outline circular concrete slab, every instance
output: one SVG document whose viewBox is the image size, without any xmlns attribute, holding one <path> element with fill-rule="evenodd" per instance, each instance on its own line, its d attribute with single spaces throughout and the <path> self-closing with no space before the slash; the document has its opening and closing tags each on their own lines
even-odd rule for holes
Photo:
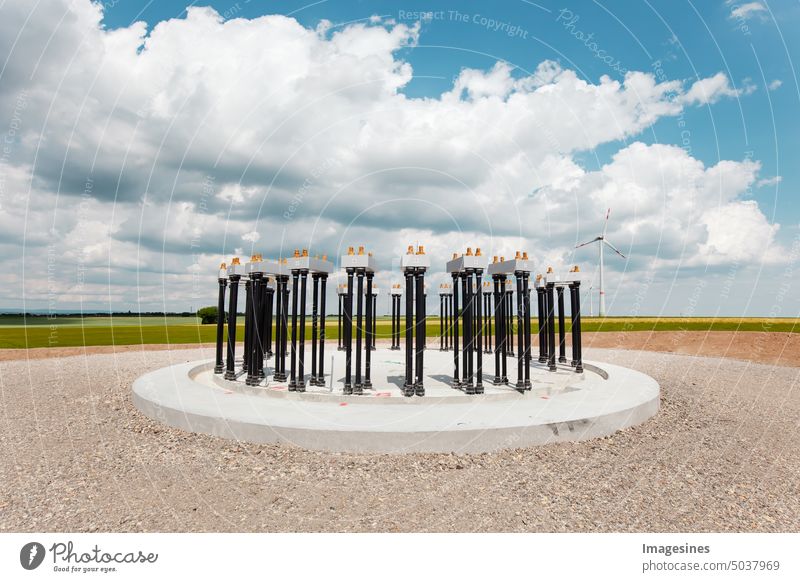
<svg viewBox="0 0 800 582">
<path fill-rule="evenodd" d="M 521 393 L 514 389 L 518 360 L 509 357 L 507 364 L 512 386 L 490 384 L 494 374 L 494 356 L 484 355 L 484 395 L 468 395 L 451 387 L 453 372 L 453 353 L 429 349 L 425 353 L 425 397 L 403 397 L 400 390 L 404 379 L 403 352 L 381 349 L 372 352 L 372 388 L 362 396 L 343 396 L 344 354 L 334 349 L 326 358 L 326 386 L 307 386 L 305 393 L 288 391 L 286 383 L 271 382 L 272 370 L 267 368 L 267 380 L 258 386 L 246 386 L 243 376 L 232 382 L 214 374 L 211 362 L 188 362 L 153 371 L 137 379 L 133 386 L 133 402 L 146 416 L 185 430 L 258 443 L 289 443 L 309 449 L 362 452 L 478 452 L 600 437 L 645 421 L 657 412 L 659 405 L 659 385 L 649 376 L 620 366 L 587 362 L 585 372 L 577 375 L 569 365 L 561 365 L 554 373 L 535 362 L 530 371 L 532 389 Z"/>
</svg>

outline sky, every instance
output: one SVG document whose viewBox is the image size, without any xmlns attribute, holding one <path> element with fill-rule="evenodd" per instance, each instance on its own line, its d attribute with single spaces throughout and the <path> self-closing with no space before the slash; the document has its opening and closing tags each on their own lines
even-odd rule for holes
<svg viewBox="0 0 800 582">
<path fill-rule="evenodd" d="M 526 250 L 542 269 L 580 265 L 584 280 L 584 311 L 597 310 L 597 246 L 574 247 L 600 234 L 609 207 L 608 238 L 627 258 L 605 253 L 607 309 L 610 315 L 800 316 L 800 206 L 796 194 L 800 178 L 800 90 L 794 65 L 800 55 L 800 3 L 793 1 L 672 1 L 342 2 L 178 2 L 174 1 L 0 0 L 0 310 L 183 311 L 215 304 L 217 267 L 234 256 L 289 257 L 296 248 L 337 259 L 350 246 L 365 245 L 378 259 L 381 290 L 400 280 L 397 260 L 408 244 L 424 244 L 433 266 L 427 278 L 431 311 L 451 253 L 478 247 L 490 258 Z"/>
</svg>

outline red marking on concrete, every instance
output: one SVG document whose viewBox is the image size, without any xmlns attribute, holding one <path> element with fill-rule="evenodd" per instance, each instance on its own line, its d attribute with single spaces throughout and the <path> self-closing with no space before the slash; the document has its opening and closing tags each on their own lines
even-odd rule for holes
<svg viewBox="0 0 800 582">
<path fill-rule="evenodd" d="M 549 399 L 549 397 L 547 396 L 542 396 L 539 398 L 544 399 Z"/>
<path fill-rule="evenodd" d="M 282 391 L 287 390 L 287 386 L 273 386 L 275 387 L 271 387 L 268 389 L 275 391 Z"/>
<path fill-rule="evenodd" d="M 377 392 L 376 394 L 375 392 L 375 397 L 389 397 L 391 396 L 391 392 Z"/>
<path fill-rule="evenodd" d="M 340 401 L 339 406 L 346 406 L 349 404 L 345 402 L 341 402 Z"/>
</svg>

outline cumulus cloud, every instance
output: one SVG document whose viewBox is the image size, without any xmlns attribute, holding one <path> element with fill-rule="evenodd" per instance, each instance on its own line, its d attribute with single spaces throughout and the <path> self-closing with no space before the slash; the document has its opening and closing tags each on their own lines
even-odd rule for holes
<svg viewBox="0 0 800 582">
<path fill-rule="evenodd" d="M 773 260 L 780 255 L 773 226 L 744 194 L 759 179 L 756 161 L 722 161 L 708 168 L 679 148 L 638 143 L 636 137 L 660 119 L 740 94 L 722 72 L 687 84 L 680 80 L 658 81 L 648 72 L 628 72 L 621 81 L 605 77 L 591 83 L 553 61 L 544 61 L 529 75 L 502 61 L 487 69 L 462 69 L 450 89 L 435 97 L 411 98 L 402 93 L 414 73 L 400 54 L 419 42 L 420 27 L 377 19 L 337 28 L 323 22 L 311 29 L 286 16 L 225 20 L 211 8 L 189 7 L 185 17 L 157 23 L 149 33 L 143 22 L 110 31 L 102 26 L 102 6 L 83 0 L 33 6 L 21 1 L 6 2 L 0 29 L 0 50 L 10 56 L 0 84 L 0 115 L 12 120 L 20 99 L 25 102 L 11 156 L 3 168 L 0 244 L 7 250 L 23 248 L 41 258 L 52 245 L 64 251 L 59 278 L 66 298 L 105 283 L 106 297 L 132 308 L 174 307 L 205 288 L 195 282 L 204 268 L 212 275 L 221 258 L 237 253 L 284 256 L 301 247 L 335 256 L 351 244 L 368 243 L 385 264 L 409 243 L 419 241 L 444 258 L 460 247 L 479 246 L 502 255 L 526 247 L 539 262 L 571 261 L 575 240 L 598 229 L 606 206 L 614 206 L 614 241 L 637 257 L 627 268 L 639 269 L 646 259 L 669 265 Z M 600 145 L 628 141 L 600 171 L 586 171 L 579 156 Z M 747 254 L 728 232 L 738 220 L 763 248 L 761 254 Z M 37 280 L 28 274 L 24 289 L 5 285 L 1 301 L 11 304 Z M 384 273 L 378 283 L 387 286 L 392 275 Z"/>
<path fill-rule="evenodd" d="M 702 105 L 714 103 L 725 97 L 737 97 L 743 92 L 732 87 L 728 78 L 724 73 L 720 72 L 711 77 L 700 79 L 694 82 L 682 98 L 685 103 Z M 752 94 L 752 91 L 745 91 Z"/>
<path fill-rule="evenodd" d="M 782 262 L 781 250 L 774 245 L 774 238 L 780 226 L 769 223 L 753 200 L 731 202 L 705 211 L 702 217 L 707 233 L 707 240 L 699 247 L 699 256 L 694 260 L 702 260 L 712 264 L 734 263 L 746 263 L 757 261 L 763 263 L 777 263 Z"/>
<path fill-rule="evenodd" d="M 781 87 L 783 83 L 780 79 L 775 79 L 769 83 L 768 88 L 770 91 L 774 91 Z"/>
<path fill-rule="evenodd" d="M 740 3 L 736 0 L 726 0 L 726 2 L 731 8 L 729 18 L 739 20 L 748 20 L 757 16 L 763 16 L 767 13 L 767 9 L 762 2 L 752 2 Z"/>
<path fill-rule="evenodd" d="M 752 161 L 723 161 L 710 167 L 691 157 L 680 147 L 665 145 L 648 145 L 636 142 L 618 152 L 610 162 L 597 171 L 583 174 L 573 189 L 591 194 L 578 202 L 571 192 L 555 188 L 535 194 L 541 203 L 547 198 L 552 222 L 570 226 L 569 216 L 578 216 L 581 231 L 575 240 L 582 240 L 600 232 L 606 207 L 613 207 L 613 219 L 610 223 L 609 237 L 625 254 L 636 255 L 645 262 L 663 268 L 714 266 L 729 263 L 772 263 L 781 261 L 781 247 L 774 240 L 780 226 L 770 224 L 753 201 L 743 200 L 742 195 L 756 180 L 761 165 Z M 751 243 L 741 243 L 741 234 L 746 234 Z"/>
<path fill-rule="evenodd" d="M 782 176 L 775 176 L 758 180 L 756 184 L 757 187 L 777 186 L 782 180 Z"/>
</svg>

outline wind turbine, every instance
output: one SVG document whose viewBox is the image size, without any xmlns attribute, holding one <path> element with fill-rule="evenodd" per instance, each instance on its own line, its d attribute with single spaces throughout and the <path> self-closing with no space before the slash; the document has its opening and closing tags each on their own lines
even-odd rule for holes
<svg viewBox="0 0 800 582">
<path fill-rule="evenodd" d="M 606 214 L 603 230 L 601 235 L 587 242 L 576 245 L 575 249 L 597 242 L 599 253 L 599 308 L 598 310 L 600 318 L 605 316 L 605 302 L 604 279 L 604 255 L 603 250 L 605 245 L 609 246 L 614 252 L 623 258 L 627 258 L 615 246 L 606 239 L 606 233 L 608 221 L 611 209 L 609 208 Z"/>
</svg>

